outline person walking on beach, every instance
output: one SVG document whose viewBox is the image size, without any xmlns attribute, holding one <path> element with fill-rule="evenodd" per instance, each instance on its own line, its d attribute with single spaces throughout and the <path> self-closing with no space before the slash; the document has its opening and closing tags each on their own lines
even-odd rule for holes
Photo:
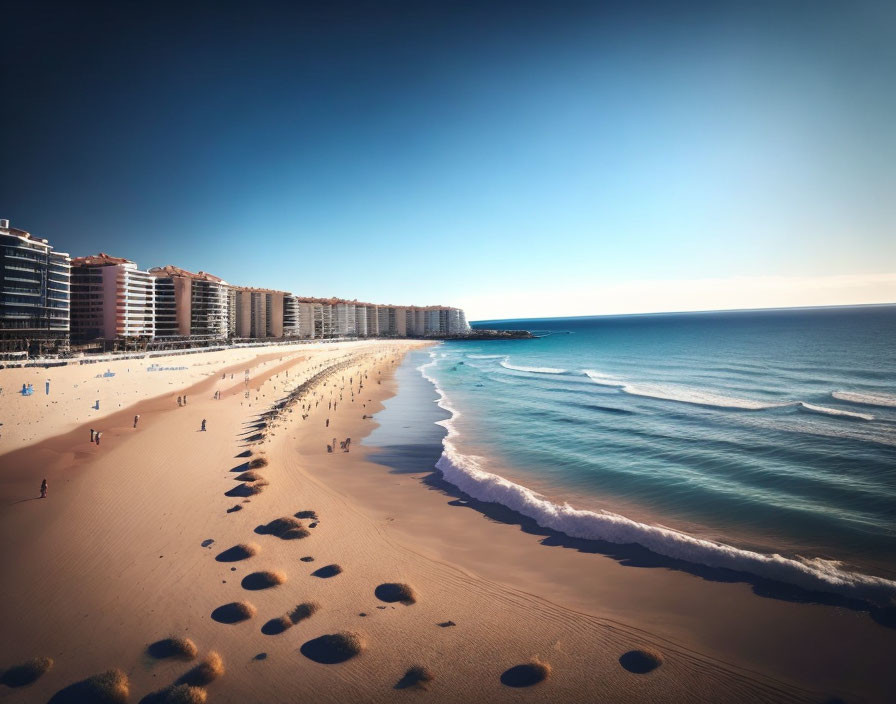
<svg viewBox="0 0 896 704">
<path fill-rule="evenodd" d="M 40 498 L 47 498 L 48 485 L 47 480 L 48 479 L 44 478 L 41 484 L 40 489 Z"/>
<path fill-rule="evenodd" d="M 138 413 L 137 415 L 134 416 L 133 427 L 136 428 L 140 417 Z"/>
<path fill-rule="evenodd" d="M 206 421 L 204 418 L 201 423 L 201 431 L 206 431 Z"/>
<path fill-rule="evenodd" d="M 100 445 L 101 433 L 102 432 L 96 432 L 95 437 L 95 443 L 98 447 Z"/>
<path fill-rule="evenodd" d="M 179 396 L 178 395 L 177 402 L 178 406 L 181 407 L 182 405 L 182 398 Z"/>
<path fill-rule="evenodd" d="M 183 404 L 186 405 L 187 405 L 187 397 L 185 394 L 183 397 Z"/>
<path fill-rule="evenodd" d="M 95 430 L 91 428 L 90 431 L 90 441 L 92 444 L 95 440 L 96 431 Z"/>
</svg>

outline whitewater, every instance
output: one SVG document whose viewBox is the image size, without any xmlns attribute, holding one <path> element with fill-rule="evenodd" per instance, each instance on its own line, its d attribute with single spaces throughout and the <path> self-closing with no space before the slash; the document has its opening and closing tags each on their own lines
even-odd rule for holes
<svg viewBox="0 0 896 704">
<path fill-rule="evenodd" d="M 443 440 L 443 452 L 436 464 L 444 479 L 477 500 L 500 504 L 536 521 L 539 526 L 558 531 L 570 537 L 622 544 L 637 544 L 659 555 L 708 567 L 729 569 L 797 586 L 806 590 L 828 592 L 881 605 L 888 605 L 896 601 L 896 581 L 846 570 L 836 561 L 814 558 L 793 558 L 775 554 L 764 554 L 696 537 L 665 527 L 641 523 L 608 511 L 596 512 L 577 509 L 566 503 L 559 505 L 524 486 L 482 469 L 479 458 L 460 452 L 455 442 L 459 435 L 455 423 L 460 414 L 429 370 L 438 363 L 433 352 L 431 361 L 418 368 L 422 375 L 432 383 L 438 395 L 438 405 L 450 414 L 450 418 L 437 422 L 448 431 Z M 698 395 L 695 403 L 720 403 L 727 406 L 737 399 Z M 765 408 L 743 401 L 739 401 L 733 408 Z M 513 369 L 519 368 L 502 362 L 502 366 Z M 587 375 L 593 378 L 597 373 L 592 372 Z M 610 379 L 600 375 L 609 384 Z M 524 367 L 522 371 L 535 371 Z"/>
</svg>

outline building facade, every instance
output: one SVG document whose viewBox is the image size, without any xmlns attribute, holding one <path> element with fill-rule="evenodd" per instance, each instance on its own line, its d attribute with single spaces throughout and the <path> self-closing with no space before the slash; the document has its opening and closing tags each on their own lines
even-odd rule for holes
<svg viewBox="0 0 896 704">
<path fill-rule="evenodd" d="M 0 220 L 0 350 L 10 352 L 30 352 L 61 351 L 68 348 L 70 333 L 70 258 L 68 254 L 54 251 L 47 240 L 34 237 L 26 231 L 11 227 L 8 220 Z"/>
<path fill-rule="evenodd" d="M 333 306 L 335 317 L 335 327 L 334 334 L 339 337 L 356 336 L 356 325 L 355 304 L 345 301 L 336 302 Z"/>
<path fill-rule="evenodd" d="M 205 272 L 194 273 L 172 266 L 151 268 L 148 273 L 154 278 L 155 304 L 155 332 L 157 338 L 166 337 L 194 338 L 198 340 L 222 340 L 227 338 L 230 327 L 230 308 L 231 298 L 228 284 L 221 279 Z"/>
<path fill-rule="evenodd" d="M 145 271 L 140 271 L 135 262 L 101 253 L 96 255 L 72 259 L 71 280 L 71 337 L 73 341 L 84 342 L 99 339 L 107 340 L 140 338 L 149 340 L 155 336 L 155 278 Z"/>
</svg>

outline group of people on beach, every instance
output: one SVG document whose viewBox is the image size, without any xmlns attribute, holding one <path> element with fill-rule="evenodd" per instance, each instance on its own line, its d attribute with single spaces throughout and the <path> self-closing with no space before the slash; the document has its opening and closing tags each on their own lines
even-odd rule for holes
<svg viewBox="0 0 896 704">
<path fill-rule="evenodd" d="M 340 449 L 344 452 L 350 452 L 351 437 L 347 437 L 344 441 L 340 441 L 339 445 Z M 332 454 L 335 450 L 337 439 L 335 436 L 332 440 L 332 444 L 327 444 L 327 452 Z"/>
<path fill-rule="evenodd" d="M 177 401 L 177 403 L 179 407 L 187 405 L 187 397 L 188 396 L 184 395 L 182 396 L 178 396 Z"/>
</svg>

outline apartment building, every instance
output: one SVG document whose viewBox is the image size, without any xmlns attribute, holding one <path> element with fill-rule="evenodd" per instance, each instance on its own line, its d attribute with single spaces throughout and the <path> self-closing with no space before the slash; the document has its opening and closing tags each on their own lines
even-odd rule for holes
<svg viewBox="0 0 896 704">
<path fill-rule="evenodd" d="M 299 300 L 295 295 L 289 293 L 285 293 L 283 299 L 283 337 L 301 337 L 301 308 Z"/>
<path fill-rule="evenodd" d="M 338 301 L 333 306 L 335 317 L 335 335 L 339 337 L 352 336 L 356 336 L 356 327 L 355 304 L 345 301 Z"/>
<path fill-rule="evenodd" d="M 158 267 L 142 272 L 134 261 L 102 253 L 70 259 L 68 254 L 53 251 L 47 240 L 36 238 L 0 219 L 0 351 L 19 353 L 66 349 L 70 338 L 80 341 L 131 339 L 151 339 L 185 343 L 236 338 L 286 338 L 325 339 L 337 337 L 388 337 L 462 335 L 470 331 L 463 310 L 441 306 L 390 306 L 343 300 L 299 297 L 287 292 L 249 287 L 233 287 L 218 277 L 201 271 L 195 273 L 173 266 Z"/>
<path fill-rule="evenodd" d="M 324 339 L 336 336 L 335 329 L 335 313 L 334 306 L 331 299 L 324 299 L 311 298 L 307 299 L 302 299 L 310 305 L 312 313 L 312 322 L 311 326 L 313 331 L 312 337 L 315 339 Z"/>
<path fill-rule="evenodd" d="M 155 298 L 155 333 L 157 338 L 176 337 L 215 340 L 225 339 L 228 335 L 231 320 L 230 309 L 231 298 L 228 284 L 221 279 L 206 272 L 193 273 L 183 269 L 170 266 L 151 268 L 148 273 L 154 278 Z"/>
<path fill-rule="evenodd" d="M 315 304 L 312 299 L 304 298 L 297 298 L 298 310 L 298 336 L 305 339 L 312 339 L 316 337 L 315 332 Z"/>
<path fill-rule="evenodd" d="M 368 304 L 366 305 L 367 329 L 366 334 L 371 337 L 375 337 L 380 335 L 379 318 L 379 306 Z"/>
<path fill-rule="evenodd" d="M 462 309 L 456 308 L 447 308 L 445 316 L 446 317 L 445 330 L 444 334 L 451 335 L 463 335 L 469 333 L 471 328 L 466 319 L 465 313 Z"/>
<path fill-rule="evenodd" d="M 393 307 L 382 305 L 377 307 L 377 334 L 383 336 L 391 336 L 392 334 L 390 330 L 390 311 Z"/>
<path fill-rule="evenodd" d="M 155 334 L 154 278 L 146 271 L 138 270 L 136 262 L 102 253 L 71 259 L 71 340 L 79 342 L 136 338 L 152 339 Z"/>
<path fill-rule="evenodd" d="M 23 230 L 11 227 L 8 220 L 2 219 L 0 223 L 0 350 L 8 352 L 41 352 L 49 350 L 64 350 L 68 347 L 70 330 L 70 258 L 68 254 L 55 251 L 46 239 L 38 238 Z"/>
<path fill-rule="evenodd" d="M 367 337 L 367 326 L 366 305 L 357 302 L 354 302 L 355 326 L 355 335 L 359 337 Z"/>
<path fill-rule="evenodd" d="M 447 327 L 447 309 L 436 307 L 431 307 L 423 310 L 423 335 L 430 336 L 444 334 Z M 446 313 L 443 325 L 442 312 Z"/>
</svg>

